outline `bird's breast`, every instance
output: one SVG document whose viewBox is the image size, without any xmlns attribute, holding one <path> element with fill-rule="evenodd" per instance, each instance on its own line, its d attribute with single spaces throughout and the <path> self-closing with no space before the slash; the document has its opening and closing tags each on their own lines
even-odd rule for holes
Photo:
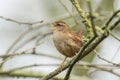
<svg viewBox="0 0 120 80">
<path fill-rule="evenodd" d="M 60 33 L 58 32 L 54 34 L 53 32 L 53 38 L 55 46 L 60 53 L 68 57 L 71 57 L 75 55 L 75 50 L 74 52 L 70 45 L 67 44 L 66 41 L 71 35 L 67 34 L 69 35 L 65 35 L 64 33 Z"/>
</svg>

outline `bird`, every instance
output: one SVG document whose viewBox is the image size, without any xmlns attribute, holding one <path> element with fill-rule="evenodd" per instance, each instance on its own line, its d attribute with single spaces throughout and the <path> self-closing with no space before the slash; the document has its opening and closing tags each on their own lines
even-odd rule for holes
<svg viewBox="0 0 120 80">
<path fill-rule="evenodd" d="M 65 56 L 64 60 L 63 61 L 60 65 L 60 67 L 61 69 L 65 61 L 68 57 L 72 57 L 76 55 L 80 50 L 82 46 L 83 42 L 82 44 L 82 32 L 81 31 L 77 33 L 73 32 L 69 26 L 68 24 L 61 20 L 57 21 L 56 21 L 52 23 L 53 25 L 53 27 L 51 29 L 53 33 L 53 41 L 56 48 L 61 54 Z"/>
</svg>

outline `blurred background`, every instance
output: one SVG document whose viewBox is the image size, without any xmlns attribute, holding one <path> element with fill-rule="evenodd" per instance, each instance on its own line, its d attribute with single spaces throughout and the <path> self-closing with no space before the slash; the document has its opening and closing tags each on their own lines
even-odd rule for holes
<svg viewBox="0 0 120 80">
<path fill-rule="evenodd" d="M 69 0 L 0 0 L 0 80 L 38 80 L 42 77 L 48 74 L 58 68 L 59 64 L 63 61 L 64 57 L 64 56 L 60 54 L 57 50 L 54 45 L 50 28 L 52 25 L 51 23 L 58 20 L 62 20 L 69 24 L 72 30 L 76 32 L 80 30 L 81 28 L 83 31 L 83 35 L 85 36 L 87 35 L 86 28 L 82 22 L 82 20 L 75 8 L 74 8 Z M 119 67 L 115 68 L 110 65 L 112 64 L 98 57 L 99 56 L 94 53 L 97 53 L 103 58 L 109 61 L 114 63 L 119 64 L 120 60 L 119 55 L 120 57 L 120 34 L 120 28 L 118 27 L 113 30 L 113 34 L 119 38 L 117 39 L 116 39 L 111 35 L 107 38 L 97 47 L 95 51 L 90 54 L 82 59 L 81 64 L 83 63 L 84 66 L 78 65 L 74 67 L 74 68 L 71 75 L 70 80 L 120 80 L 120 74 Z M 91 5 L 92 7 L 95 24 L 95 25 L 100 27 L 103 26 L 106 21 L 111 15 L 116 10 L 120 9 L 120 0 L 91 0 Z M 91 67 L 85 66 L 86 65 L 87 64 L 102 65 L 106 68 L 110 67 L 111 70 L 115 71 L 117 75 L 114 74 L 110 72 L 99 69 L 101 68 Z M 88 15 L 89 9 L 87 0 L 78 0 L 81 7 Z M 66 72 L 66 70 L 65 70 L 54 78 L 54 80 L 63 80 Z M 70 58 L 69 57 L 68 61 L 72 59 Z"/>
</svg>

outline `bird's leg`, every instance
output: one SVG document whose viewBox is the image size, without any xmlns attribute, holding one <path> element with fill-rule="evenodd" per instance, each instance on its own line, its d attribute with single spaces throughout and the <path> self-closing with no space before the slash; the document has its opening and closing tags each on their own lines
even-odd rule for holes
<svg viewBox="0 0 120 80">
<path fill-rule="evenodd" d="M 67 57 L 65 57 L 61 64 L 59 66 L 60 71 L 62 71 L 63 66 L 65 61 L 66 61 Z"/>
</svg>

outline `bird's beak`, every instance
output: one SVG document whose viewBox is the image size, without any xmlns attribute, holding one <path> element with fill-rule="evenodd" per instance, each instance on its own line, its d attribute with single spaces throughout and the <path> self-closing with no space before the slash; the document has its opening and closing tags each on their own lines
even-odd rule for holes
<svg viewBox="0 0 120 80">
<path fill-rule="evenodd" d="M 57 28 L 55 26 L 54 28 L 55 24 L 56 23 L 52 23 L 53 26 L 49 29 L 53 31 Z"/>
<path fill-rule="evenodd" d="M 52 31 L 56 29 L 56 27 L 51 27 L 50 30 L 52 30 Z"/>
</svg>

